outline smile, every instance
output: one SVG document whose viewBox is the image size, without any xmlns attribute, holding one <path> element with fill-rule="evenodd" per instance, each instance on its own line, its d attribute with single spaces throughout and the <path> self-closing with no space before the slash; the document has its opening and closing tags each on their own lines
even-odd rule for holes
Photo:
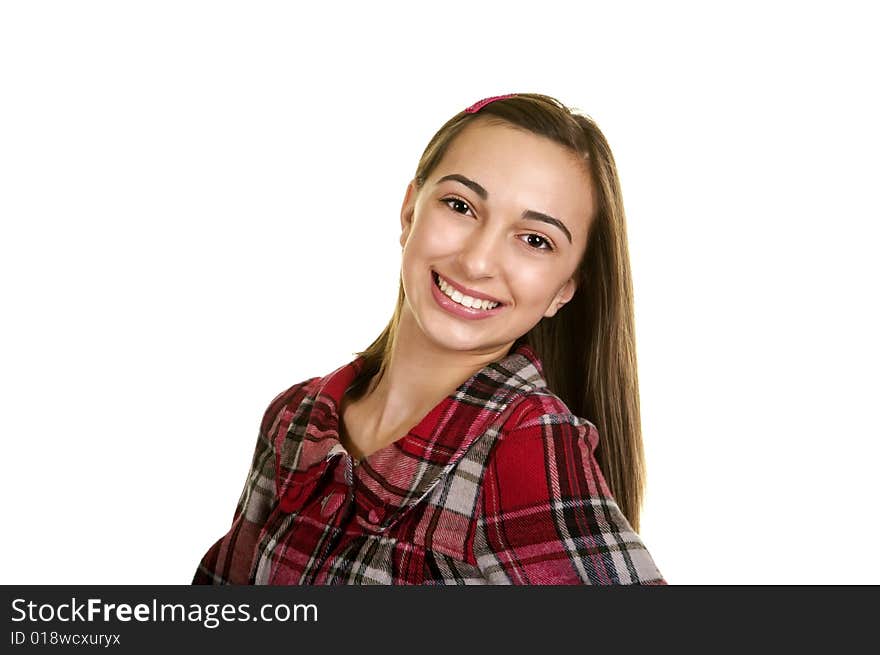
<svg viewBox="0 0 880 655">
<path fill-rule="evenodd" d="M 451 313 L 464 318 L 483 318 L 491 316 L 499 312 L 504 307 L 503 303 L 485 298 L 478 298 L 471 295 L 466 295 L 432 270 L 432 286 L 433 294 L 439 305 Z"/>
</svg>

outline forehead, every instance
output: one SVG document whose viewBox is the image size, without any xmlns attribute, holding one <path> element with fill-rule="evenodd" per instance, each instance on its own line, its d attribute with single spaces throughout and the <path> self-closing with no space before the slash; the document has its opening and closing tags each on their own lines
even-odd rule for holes
<svg viewBox="0 0 880 655">
<path fill-rule="evenodd" d="M 450 173 L 462 174 L 483 186 L 489 192 L 489 205 L 504 205 L 516 210 L 532 209 L 561 219 L 573 234 L 585 234 L 588 221 L 594 214 L 594 191 L 586 164 L 578 159 L 575 153 L 548 138 L 505 124 L 497 124 L 478 119 L 466 126 L 453 141 L 431 175 L 431 180 L 435 181 Z"/>
</svg>

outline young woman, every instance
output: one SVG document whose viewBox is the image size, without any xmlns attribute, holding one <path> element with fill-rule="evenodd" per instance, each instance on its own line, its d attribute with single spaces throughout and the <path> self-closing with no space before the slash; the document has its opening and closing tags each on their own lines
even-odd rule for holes
<svg viewBox="0 0 880 655">
<path fill-rule="evenodd" d="M 644 475 L 633 320 L 632 288 L 622 199 L 614 161 L 605 138 L 593 122 L 546 95 L 522 93 L 486 98 L 454 116 L 431 139 L 405 192 L 400 216 L 402 261 L 398 304 L 386 329 L 358 358 L 325 376 L 298 383 L 274 398 L 264 415 L 250 472 L 230 529 L 203 557 L 192 582 L 248 584 L 665 584 L 664 580 L 637 533 Z"/>
</svg>

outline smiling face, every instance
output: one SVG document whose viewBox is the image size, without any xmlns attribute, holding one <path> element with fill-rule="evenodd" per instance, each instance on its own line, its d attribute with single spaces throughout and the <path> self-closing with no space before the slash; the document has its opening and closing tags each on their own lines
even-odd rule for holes
<svg viewBox="0 0 880 655">
<path fill-rule="evenodd" d="M 402 320 L 412 319 L 434 345 L 448 350 L 488 353 L 507 349 L 544 317 L 553 316 L 573 295 L 577 287 L 573 276 L 585 250 L 588 228 L 595 211 L 595 195 L 587 168 L 572 152 L 551 140 L 511 126 L 476 118 L 461 131 L 419 190 L 410 182 L 401 212 L 402 277 L 405 294 Z"/>
</svg>

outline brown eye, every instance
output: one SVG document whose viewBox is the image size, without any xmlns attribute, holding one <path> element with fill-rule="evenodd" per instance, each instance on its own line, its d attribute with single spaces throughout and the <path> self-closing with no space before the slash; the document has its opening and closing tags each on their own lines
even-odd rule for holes
<svg viewBox="0 0 880 655">
<path fill-rule="evenodd" d="M 457 213 L 467 213 L 469 206 L 466 202 L 458 198 L 452 197 L 443 199 L 440 201 L 448 206 Z M 459 211 L 460 207 L 464 207 L 464 211 Z"/>
<path fill-rule="evenodd" d="M 553 250 L 553 247 L 550 241 L 544 237 L 533 233 L 525 235 L 527 244 L 536 250 Z"/>
</svg>

